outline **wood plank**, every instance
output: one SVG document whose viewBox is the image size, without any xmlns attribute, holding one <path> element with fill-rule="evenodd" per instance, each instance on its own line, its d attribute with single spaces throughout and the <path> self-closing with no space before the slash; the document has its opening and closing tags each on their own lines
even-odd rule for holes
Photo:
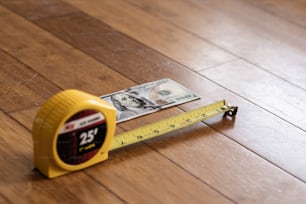
<svg viewBox="0 0 306 204">
<path fill-rule="evenodd" d="M 116 24 L 116 29 L 128 35 L 166 55 L 170 53 L 172 58 L 176 61 L 183 63 L 183 62 L 191 68 L 197 70 L 221 64 L 236 59 L 236 57 L 203 40 L 196 37 L 191 34 L 151 16 L 144 12 L 120 1 L 93 1 L 89 4 L 84 1 L 73 1 L 67 1 L 81 8 L 86 11 L 90 11 L 90 15 L 97 17 L 110 24 L 111 25 Z M 31 9 L 27 10 L 27 1 L 16 3 L 8 1 L 2 1 L 4 5 L 14 10 L 15 12 L 20 13 L 27 18 L 31 20 L 34 18 L 37 19 L 41 16 L 47 14 L 40 14 L 46 10 L 46 5 L 39 3 L 31 8 L 36 8 L 35 17 L 33 17 L 34 13 Z M 57 14 L 49 12 L 49 16 L 56 16 L 62 13 Z M 134 18 L 128 20 L 123 16 L 131 16 Z M 69 7 L 65 4 L 61 3 L 65 8 Z M 34 4 L 31 0 L 29 4 Z M 71 13 L 71 8 L 67 10 Z M 154 41 L 151 41 L 152 37 L 154 37 Z M 52 1 L 46 1 L 51 4 Z M 119 49 L 122 49 L 123 44 Z M 123 6 L 116 6 L 121 4 Z M 139 16 L 143 16 L 140 19 Z"/>
<path fill-rule="evenodd" d="M 145 1 L 129 0 L 129 1 L 155 16 L 163 19 L 208 41 L 219 47 L 256 65 L 306 90 L 306 75 L 303 74 L 306 63 L 306 44 L 305 37 L 306 33 L 305 29 L 290 23 L 262 10 L 255 7 L 243 1 L 230 0 L 222 1 L 200 1 L 198 0 L 190 2 L 182 0 L 174 2 L 158 0 L 153 4 L 149 1 Z M 111 24 L 111 22 L 107 22 L 115 28 L 117 28 L 116 24 Z M 277 24 L 277 29 L 274 28 Z"/>
<path fill-rule="evenodd" d="M 238 61 L 230 63 L 200 72 L 202 74 L 206 77 L 227 88 L 250 101 L 254 102 L 259 106 L 273 113 L 284 120 L 297 126 L 306 132 L 306 107 L 302 104 L 306 104 L 306 90 L 298 89 L 290 84 L 264 71 L 259 69 L 255 66 L 249 64 L 244 61 Z M 242 74 L 236 74 L 238 73 L 244 73 Z"/>
<path fill-rule="evenodd" d="M 33 0 L 28 0 L 24 1 L 14 0 L 7 1 L 3 0 L 5 1 L 0 1 L 2 5 L 6 5 L 5 6 L 10 8 L 14 8 L 15 12 L 20 13 L 25 13 L 28 19 L 33 20 L 40 18 L 44 18 L 53 15 L 64 15 L 71 12 L 75 11 L 75 9 L 66 3 L 59 0 L 51 0 L 53 1 L 45 0 L 41 1 Z"/>
<path fill-rule="evenodd" d="M 40 203 L 44 202 L 49 203 L 68 202 L 96 202 L 117 203 L 121 203 L 123 202 L 112 193 L 83 172 L 79 172 L 72 176 L 68 175 L 57 179 L 51 180 L 46 179 L 36 172 L 32 171 L 32 147 L 31 134 L 19 124 L 0 110 L 0 150 L 1 154 L 0 163 L 1 167 L 0 178 L 0 188 L 1 196 L 5 201 L 13 203 Z"/>
<path fill-rule="evenodd" d="M 32 130 L 33 122 L 37 112 L 39 111 L 40 107 L 36 107 L 32 108 L 21 110 L 15 112 L 11 112 L 9 115 L 12 117 L 26 128 L 29 130 Z"/>
<path fill-rule="evenodd" d="M 0 23 L 3 29 L 0 33 L 0 43 L 3 50 L 27 66 L 31 67 L 35 72 L 57 84 L 61 88 L 67 89 L 70 88 L 77 88 L 91 93 L 97 95 L 107 94 L 115 90 L 119 90 L 135 84 L 125 79 L 124 77 L 71 46 L 56 38 L 52 35 L 22 18 L 10 12 L 3 7 L 0 7 Z M 123 81 L 120 83 L 113 83 L 114 80 Z"/>
<path fill-rule="evenodd" d="M 222 197 L 213 191 L 214 187 L 202 181 L 188 173 L 182 168 L 176 164 L 169 165 L 169 161 L 168 158 L 162 156 L 150 148 L 143 145 L 140 146 L 111 154 L 110 159 L 106 165 L 98 165 L 87 170 L 88 173 L 96 178 L 110 187 L 111 190 L 117 193 L 125 199 L 129 203 L 176 203 L 180 202 L 184 203 L 188 202 L 197 203 L 230 203 L 231 198 L 226 199 L 226 197 Z"/>
<path fill-rule="evenodd" d="M 272 14 L 280 17 L 283 19 L 296 24 L 305 28 L 306 28 L 306 12 L 305 14 L 306 8 L 306 2 L 302 0 L 293 0 L 289 1 L 283 0 L 266 0 L 260 1 L 252 0 L 248 0 L 251 4 L 252 5 L 256 6 Z"/>
<path fill-rule="evenodd" d="M 241 149 L 240 144 L 234 143 L 229 139 L 207 127 L 202 124 L 197 124 L 195 127 L 183 129 L 166 135 L 162 138 L 152 140 L 147 142 L 152 148 L 176 162 L 179 166 L 183 166 L 187 170 L 197 177 L 218 189 L 238 203 L 242 202 L 251 203 L 276 203 L 301 202 L 303 192 L 306 186 L 305 183 L 298 182 L 286 173 L 280 170 L 276 167 L 271 167 L 270 163 L 264 160 L 257 158 L 259 157 L 246 149 Z M 148 115 L 139 120 L 134 120 L 130 121 L 123 126 L 124 129 L 128 129 L 138 127 L 140 123 L 147 123 L 156 121 L 156 116 L 152 115 Z M 234 122 L 220 117 L 214 119 L 213 126 L 220 126 L 224 128 L 224 124 L 227 124 L 227 128 L 237 134 L 233 127 L 236 127 L 236 121 L 240 117 L 241 111 Z M 159 113 L 159 118 L 164 118 L 170 115 L 178 114 L 177 110 L 172 109 Z"/>
<path fill-rule="evenodd" d="M 306 156 L 303 147 L 306 143 L 305 138 L 306 135 L 304 131 L 278 117 L 261 110 L 261 107 L 257 107 L 249 103 L 243 102 L 230 95 L 223 95 L 233 104 L 239 104 L 239 117 L 236 118 L 235 123 L 235 128 L 231 130 L 231 124 L 226 122 L 214 125 L 215 120 L 209 120 L 208 124 L 221 131 L 235 140 L 259 154 L 262 155 L 268 160 L 287 170 L 305 181 L 306 177 L 304 169 L 306 168 L 306 164 L 302 159 Z M 239 93 L 248 93 L 252 98 L 259 97 L 255 93 L 255 87 L 247 83 L 248 81 L 242 78 L 245 77 L 249 77 L 258 79 L 258 83 L 256 87 L 267 86 L 260 89 L 262 91 L 268 91 L 270 89 L 277 89 L 273 91 L 277 93 L 278 89 L 289 84 L 278 82 L 283 85 L 279 87 L 270 84 L 266 82 L 263 84 L 260 83 L 261 78 L 266 76 L 266 72 L 254 72 L 254 67 L 253 67 L 242 62 L 237 62 L 231 64 L 205 71 L 203 75 L 211 78 L 217 81 L 221 84 L 227 87 L 235 90 Z M 266 94 L 261 100 L 266 102 L 255 101 L 268 106 L 269 104 L 268 99 L 270 94 Z M 278 110 L 285 105 L 282 101 L 276 98 L 270 98 L 270 100 L 278 100 L 280 106 L 274 106 Z M 249 74 L 240 75 L 238 74 L 232 74 L 235 69 L 241 71 L 242 70 Z M 221 80 L 217 75 L 223 75 L 223 71 L 227 73 L 230 77 L 226 77 Z M 277 81 L 277 78 L 269 78 L 269 80 Z"/>
<path fill-rule="evenodd" d="M 40 106 L 48 98 L 53 95 L 61 89 L 56 86 L 49 81 L 44 78 L 39 74 L 28 67 L 7 54 L 0 50 L 0 82 L 1 86 L 0 91 L 0 106 L 3 111 L 10 112 L 35 106 Z M 41 92 L 41 87 L 45 88 L 44 92 Z"/>
</svg>

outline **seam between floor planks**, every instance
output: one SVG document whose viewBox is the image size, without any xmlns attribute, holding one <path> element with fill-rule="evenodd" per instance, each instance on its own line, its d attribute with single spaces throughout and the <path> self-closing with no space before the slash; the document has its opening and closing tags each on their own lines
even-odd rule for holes
<svg viewBox="0 0 306 204">
<path fill-rule="evenodd" d="M 0 51 L 4 53 L 8 56 L 10 57 L 20 64 L 23 65 L 28 69 L 36 73 L 36 76 L 39 76 L 47 81 L 52 84 L 52 85 L 60 90 L 64 89 L 63 88 L 59 86 L 59 85 L 48 79 L 43 75 L 38 72 L 31 67 L 26 64 L 20 60 L 16 57 L 12 55 L 5 50 L 3 50 L 0 46 Z M 29 105 L 31 106 L 27 106 L 20 108 L 15 109 L 11 111 L 7 111 L 1 108 L 0 106 L 0 110 L 4 111 L 3 112 L 8 114 L 29 109 L 36 107 L 38 106 L 36 105 Z M 27 85 L 25 84 L 23 84 L 22 87 Z M 29 81 L 25 82 L 28 83 L 28 82 Z M 49 98 L 44 98 L 47 99 Z M 22 89 L 21 87 L 20 89 Z M 14 91 L 16 91 L 15 89 Z"/>
<path fill-rule="evenodd" d="M 197 73 L 200 75 L 204 78 L 221 87 L 237 96 L 243 99 L 249 103 L 250 103 L 266 112 L 272 115 L 273 115 L 283 121 L 287 123 L 304 132 L 306 132 L 306 130 L 283 117 L 276 114 L 271 111 L 263 106 L 260 105 L 251 100 L 247 97 L 243 96 L 243 95 L 236 92 L 235 91 L 228 88 L 220 83 L 219 83 L 208 77 L 203 74 Z"/>
</svg>

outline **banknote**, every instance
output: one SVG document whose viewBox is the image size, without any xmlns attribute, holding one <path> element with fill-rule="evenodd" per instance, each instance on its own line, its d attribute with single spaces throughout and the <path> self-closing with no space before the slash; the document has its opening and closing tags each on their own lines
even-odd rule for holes
<svg viewBox="0 0 306 204">
<path fill-rule="evenodd" d="M 155 112 L 162 109 L 177 105 L 191 101 L 200 98 L 200 97 L 185 87 L 173 80 L 168 78 L 167 78 L 147 83 L 128 88 L 123 90 L 99 97 L 113 105 L 117 110 L 117 123 L 132 119 L 144 115 Z"/>
</svg>

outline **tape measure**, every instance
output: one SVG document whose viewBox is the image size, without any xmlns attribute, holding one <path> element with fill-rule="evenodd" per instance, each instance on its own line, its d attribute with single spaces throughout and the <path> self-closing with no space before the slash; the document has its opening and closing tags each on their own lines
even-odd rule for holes
<svg viewBox="0 0 306 204">
<path fill-rule="evenodd" d="M 98 97 L 76 90 L 65 90 L 51 97 L 42 107 L 38 112 L 34 120 L 32 132 L 33 136 L 34 156 L 34 165 L 41 173 L 50 178 L 56 177 L 74 171 L 80 170 L 105 160 L 108 158 L 109 151 L 152 138 L 186 127 L 206 119 L 222 113 L 233 117 L 237 112 L 238 107 L 226 105 L 224 100 L 190 111 L 146 125 L 124 133 L 114 136 L 116 124 L 116 109 Z"/>
</svg>

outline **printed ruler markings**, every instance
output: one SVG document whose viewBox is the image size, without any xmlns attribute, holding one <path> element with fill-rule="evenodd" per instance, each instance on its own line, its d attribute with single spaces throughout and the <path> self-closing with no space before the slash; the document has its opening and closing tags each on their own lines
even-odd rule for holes
<svg viewBox="0 0 306 204">
<path fill-rule="evenodd" d="M 142 141 L 150 139 L 155 137 L 160 136 L 173 131 L 189 126 L 214 116 L 224 113 L 230 116 L 236 115 L 237 107 L 226 105 L 225 101 L 222 100 L 215 103 L 190 111 L 168 118 L 146 125 L 115 136 L 111 145 L 110 151 Z"/>
</svg>

